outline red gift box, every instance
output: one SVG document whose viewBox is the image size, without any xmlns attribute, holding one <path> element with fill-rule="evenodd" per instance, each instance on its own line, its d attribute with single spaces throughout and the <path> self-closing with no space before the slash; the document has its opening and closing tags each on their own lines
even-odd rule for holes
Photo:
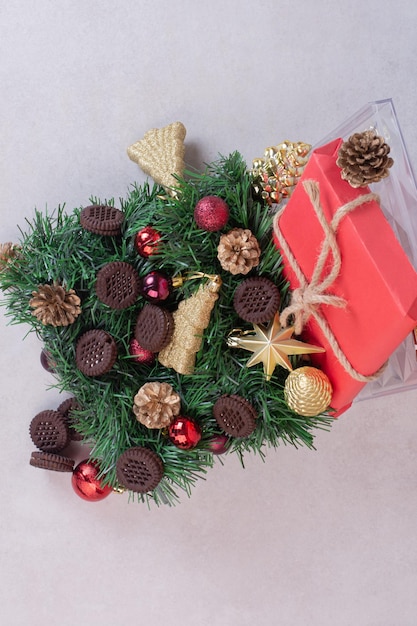
<svg viewBox="0 0 417 626">
<path fill-rule="evenodd" d="M 374 196 L 368 188 L 355 189 L 341 178 L 341 169 L 335 164 L 342 139 L 337 139 L 313 152 L 298 184 L 288 203 L 275 218 L 275 241 L 283 256 L 284 272 L 292 291 L 300 287 L 300 270 L 307 284 L 315 280 L 315 268 L 326 237 L 324 229 L 346 205 L 353 202 L 359 205 L 342 217 L 335 234 L 335 241 L 340 252 L 340 267 L 334 280 L 321 294 L 325 300 L 332 295 L 344 301 L 343 307 L 339 301 L 313 306 L 313 313 L 303 327 L 303 340 L 326 348 L 324 353 L 311 355 L 311 362 L 326 373 L 333 387 L 332 408 L 337 416 L 347 409 L 366 383 L 362 378 L 374 375 L 417 324 L 417 274 L 395 236 Z M 338 255 L 328 251 L 319 279 L 324 281 L 333 270 Z M 318 202 L 325 222 L 321 223 L 311 198 L 308 181 L 314 181 L 313 186 L 319 193 Z M 279 235 L 286 243 L 278 243 L 277 230 Z M 349 366 L 341 364 L 341 354 Z M 359 379 L 351 373 L 350 366 L 358 375 Z M 282 250 L 288 245 L 287 255 Z"/>
</svg>

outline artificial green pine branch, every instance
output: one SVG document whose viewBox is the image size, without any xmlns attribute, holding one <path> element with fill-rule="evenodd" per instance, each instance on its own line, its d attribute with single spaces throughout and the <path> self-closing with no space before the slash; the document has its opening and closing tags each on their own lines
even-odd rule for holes
<svg viewBox="0 0 417 626">
<path fill-rule="evenodd" d="M 218 233 L 199 230 L 192 217 L 196 201 L 207 195 L 218 195 L 226 201 L 230 210 L 229 221 L 223 232 L 236 227 L 249 228 L 258 239 L 262 251 L 260 263 L 254 273 L 271 278 L 284 295 L 287 287 L 281 276 L 281 261 L 271 237 L 271 216 L 266 206 L 252 197 L 251 180 L 241 155 L 236 152 L 209 165 L 203 173 L 187 172 L 185 179 L 178 179 L 177 194 L 170 196 L 158 185 L 133 186 L 126 199 L 120 201 L 125 220 L 121 235 L 116 237 L 100 237 L 80 227 L 80 208 L 67 215 L 62 206 L 53 214 L 37 212 L 21 237 L 19 258 L 12 261 L 0 275 L 0 286 L 4 291 L 4 300 L 11 323 L 26 323 L 39 336 L 54 365 L 57 389 L 76 396 L 81 408 L 76 414 L 76 427 L 92 448 L 92 457 L 98 459 L 109 484 L 117 486 L 115 466 L 119 455 L 131 446 L 146 446 L 158 453 L 164 464 L 164 477 L 153 493 L 133 496 L 137 501 L 160 504 L 173 504 L 182 490 L 188 495 L 198 479 L 202 478 L 213 463 L 213 455 L 209 449 L 210 438 L 222 433 L 212 414 L 213 403 L 224 393 L 241 395 L 250 401 L 258 412 L 257 428 L 248 438 L 230 440 L 230 453 L 237 453 L 242 462 L 247 451 L 264 456 L 266 447 L 277 447 L 280 443 L 312 446 L 315 428 L 328 428 L 332 420 L 327 414 L 308 419 L 297 415 L 287 407 L 283 397 L 283 388 L 287 372 L 278 367 L 269 383 L 265 379 L 261 364 L 247 369 L 247 352 L 227 348 L 226 337 L 231 330 L 242 325 L 233 308 L 233 295 L 242 278 L 223 271 L 217 259 Z M 171 276 L 188 272 L 221 273 L 223 284 L 200 350 L 196 358 L 195 374 L 183 376 L 156 363 L 152 366 L 135 363 L 129 354 L 129 343 L 133 335 L 136 318 L 145 301 L 140 297 L 135 305 L 121 311 L 114 311 L 98 300 L 95 293 L 96 274 L 102 266 L 117 259 L 133 264 L 141 277 L 154 269 L 163 270 Z M 173 446 L 162 431 L 145 427 L 136 420 L 132 411 L 133 397 L 147 380 L 167 382 L 180 394 L 183 413 L 195 419 L 202 427 L 203 437 L 196 449 L 185 451 Z M 82 314 L 68 327 L 43 326 L 32 314 L 29 303 L 33 291 L 41 284 L 54 281 L 76 290 L 82 301 Z M 86 377 L 75 365 L 75 345 L 80 334 L 92 328 L 104 329 L 115 338 L 118 346 L 118 359 L 110 372 L 98 378 Z M 162 235 L 157 254 L 143 260 L 135 251 L 134 240 L 137 231 L 150 224 Z M 168 305 L 173 311 L 181 299 L 190 296 L 199 286 L 199 281 L 188 281 L 173 293 Z M 95 198 L 90 201 L 99 204 L 100 200 Z"/>
</svg>

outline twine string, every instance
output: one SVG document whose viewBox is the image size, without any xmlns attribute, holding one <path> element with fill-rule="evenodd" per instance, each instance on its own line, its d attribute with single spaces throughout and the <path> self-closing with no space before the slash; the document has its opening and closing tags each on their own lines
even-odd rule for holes
<svg viewBox="0 0 417 626">
<path fill-rule="evenodd" d="M 328 305 L 342 308 L 346 307 L 346 302 L 343 298 L 326 292 L 340 273 L 342 262 L 341 255 L 336 236 L 337 230 L 343 218 L 362 204 L 373 201 L 379 202 L 379 195 L 372 193 L 364 194 L 340 207 L 335 213 L 329 224 L 326 219 L 321 205 L 319 185 L 315 180 L 307 180 L 302 183 L 317 217 L 324 234 L 322 245 L 309 283 L 300 267 L 279 226 L 279 221 L 283 213 L 285 206 L 276 214 L 274 221 L 274 231 L 280 246 L 290 265 L 299 283 L 299 287 L 293 291 L 291 302 L 282 312 L 280 316 L 281 325 L 285 327 L 288 323 L 289 318 L 293 318 L 295 334 L 301 334 L 303 327 L 311 316 L 315 319 L 340 363 L 351 377 L 362 382 L 369 382 L 379 377 L 386 367 L 387 362 L 372 375 L 363 375 L 354 368 L 343 351 L 328 323 L 322 315 L 319 309 L 321 305 Z M 323 276 L 325 264 L 329 262 L 329 271 Z M 331 255 L 331 261 L 327 261 Z"/>
</svg>

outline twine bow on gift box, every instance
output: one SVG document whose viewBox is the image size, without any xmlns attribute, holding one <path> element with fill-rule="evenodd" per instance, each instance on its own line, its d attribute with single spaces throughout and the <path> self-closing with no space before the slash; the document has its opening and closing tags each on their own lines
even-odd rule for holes
<svg viewBox="0 0 417 626">
<path fill-rule="evenodd" d="M 282 312 L 280 316 L 281 325 L 285 327 L 292 316 L 296 335 L 300 333 L 311 315 L 315 319 L 338 360 L 351 377 L 362 382 L 369 382 L 379 377 L 386 367 L 387 362 L 372 375 L 363 375 L 354 368 L 343 351 L 329 325 L 319 310 L 321 305 L 329 305 L 344 308 L 347 303 L 343 298 L 326 292 L 340 273 L 342 261 L 336 236 L 337 228 L 344 217 L 362 204 L 373 201 L 379 202 L 379 195 L 372 193 L 365 194 L 340 207 L 335 213 L 329 224 L 326 219 L 320 201 L 320 193 L 318 181 L 306 180 L 302 184 L 307 194 L 324 233 L 323 243 L 313 271 L 311 282 L 307 280 L 280 229 L 279 221 L 285 206 L 276 214 L 274 221 L 274 231 L 280 246 L 298 280 L 300 286 L 293 291 L 291 302 Z M 330 270 L 326 276 L 322 277 L 324 267 L 330 252 L 333 260 Z"/>
</svg>

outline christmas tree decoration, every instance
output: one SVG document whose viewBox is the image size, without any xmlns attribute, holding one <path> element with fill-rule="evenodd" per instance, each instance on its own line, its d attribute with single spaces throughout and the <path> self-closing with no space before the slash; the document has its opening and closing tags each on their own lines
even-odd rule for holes
<svg viewBox="0 0 417 626">
<path fill-rule="evenodd" d="M 8 263 L 10 263 L 14 259 L 18 257 L 18 253 L 19 247 L 11 242 L 6 242 L 8 243 L 0 244 L 0 272 L 6 268 Z"/>
<path fill-rule="evenodd" d="M 171 442 L 177 447 L 183 450 L 189 450 L 195 448 L 200 441 L 202 435 L 200 426 L 191 418 L 187 416 L 177 416 L 172 422 L 168 429 L 168 435 Z"/>
<path fill-rule="evenodd" d="M 48 372 L 52 373 L 54 370 L 54 363 L 50 354 L 47 350 L 43 349 L 42 350 L 40 356 L 40 362 L 43 368 Z"/>
<path fill-rule="evenodd" d="M 80 302 L 80 298 L 73 289 L 66 291 L 64 287 L 57 282 L 51 285 L 47 284 L 39 285 L 38 291 L 32 291 L 32 297 L 29 301 L 30 307 L 34 309 L 32 313 L 42 324 L 57 327 L 72 324 L 81 313 Z"/>
<path fill-rule="evenodd" d="M 133 412 L 136 414 L 137 420 L 148 428 L 156 428 L 160 429 L 169 426 L 176 416 L 179 415 L 181 404 L 180 396 L 174 390 L 170 384 L 162 382 L 148 382 L 141 387 L 134 398 Z"/>
<path fill-rule="evenodd" d="M 263 199 L 270 205 L 280 203 L 280 201 L 289 197 L 294 189 L 300 177 L 307 162 L 309 153 L 311 149 L 311 145 L 303 142 L 291 142 L 287 140 L 275 146 L 266 148 L 263 158 L 254 159 L 251 172 L 255 193 L 260 194 Z"/>
<path fill-rule="evenodd" d="M 172 281 L 170 277 L 162 271 L 154 270 L 142 278 L 140 282 L 140 292 L 143 297 L 152 302 L 160 302 L 165 300 L 170 296 L 172 289 Z"/>
<path fill-rule="evenodd" d="M 229 437 L 225 435 L 215 435 L 210 438 L 208 443 L 208 447 L 211 452 L 216 455 L 220 455 L 226 453 L 229 448 Z"/>
<path fill-rule="evenodd" d="M 238 347 L 254 353 L 246 364 L 247 368 L 259 363 L 263 363 L 266 380 L 269 380 L 278 364 L 290 371 L 293 369 L 288 356 L 293 355 L 300 355 L 324 352 L 323 348 L 299 341 L 292 338 L 294 331 L 294 327 L 290 327 L 282 328 L 279 319 L 279 314 L 276 314 L 271 322 L 266 327 L 262 325 L 253 324 L 253 331 L 249 331 L 233 330 L 229 335 L 227 341 L 228 346 L 234 348 Z"/>
<path fill-rule="evenodd" d="M 155 360 L 155 354 L 149 350 L 147 350 L 141 346 L 135 338 L 132 338 L 129 343 L 129 354 L 131 355 L 134 362 L 146 365 L 151 365 Z"/>
<path fill-rule="evenodd" d="M 97 462 L 85 459 L 76 466 L 73 472 L 72 479 L 72 486 L 76 494 L 82 499 L 91 502 L 101 501 L 112 493 L 113 489 L 108 485 L 104 483 L 104 477 L 100 477 L 100 468 Z"/>
<path fill-rule="evenodd" d="M 139 277 L 137 272 L 133 266 L 128 263 L 118 261 L 107 264 L 97 272 L 96 293 L 100 301 L 106 304 L 111 308 L 119 310 L 132 306 L 135 302 L 139 294 Z"/>
<path fill-rule="evenodd" d="M 219 241 L 217 258 L 219 259 L 222 268 L 234 275 L 239 274 L 247 274 L 255 267 L 259 265 L 261 251 L 257 240 L 249 229 L 236 228 L 222 235 Z"/>
<path fill-rule="evenodd" d="M 198 228 L 207 231 L 214 232 L 222 229 L 227 224 L 229 217 L 229 207 L 223 199 L 217 196 L 207 196 L 200 199 L 196 205 L 194 211 L 194 218 Z"/>
<path fill-rule="evenodd" d="M 134 238 L 134 245 L 136 250 L 140 256 L 144 258 L 148 258 L 158 252 L 158 248 L 161 236 L 155 229 L 150 226 L 146 226 L 137 232 Z"/>
<path fill-rule="evenodd" d="M 327 410 L 331 403 L 332 395 L 332 386 L 326 374 L 317 368 L 309 366 L 304 366 L 291 371 L 285 382 L 284 393 L 285 400 L 290 408 L 296 413 L 307 417 L 315 416 Z"/>
<path fill-rule="evenodd" d="M 388 156 L 390 152 L 390 148 L 382 136 L 378 135 L 374 129 L 359 133 L 355 133 L 346 141 L 340 146 L 336 163 L 341 169 L 341 176 L 345 180 L 354 188 L 361 187 L 365 187 L 372 183 L 377 183 L 389 175 L 389 170 L 392 166 L 394 162 L 392 158 Z"/>
<path fill-rule="evenodd" d="M 218 293 L 222 285 L 222 281 L 219 275 L 209 276 L 201 274 L 209 279 L 205 284 L 199 287 L 198 291 L 189 298 L 180 302 L 177 311 L 173 313 L 174 329 L 171 340 L 160 352 L 158 357 L 159 363 L 166 367 L 172 368 L 177 372 L 184 375 L 191 375 L 194 369 L 196 354 L 200 349 L 203 339 L 203 332 L 209 326 L 211 313 L 219 296 Z"/>
<path fill-rule="evenodd" d="M 186 130 L 184 126 L 181 122 L 175 122 L 161 129 L 152 129 L 147 132 L 141 140 L 133 144 L 128 148 L 127 152 L 130 159 L 138 164 L 144 172 L 152 177 L 155 182 L 163 186 L 169 193 L 173 193 L 173 187 L 177 185 L 176 177 L 182 177 L 184 168 L 184 151 L 185 153 L 184 141 L 186 134 Z"/>
</svg>

